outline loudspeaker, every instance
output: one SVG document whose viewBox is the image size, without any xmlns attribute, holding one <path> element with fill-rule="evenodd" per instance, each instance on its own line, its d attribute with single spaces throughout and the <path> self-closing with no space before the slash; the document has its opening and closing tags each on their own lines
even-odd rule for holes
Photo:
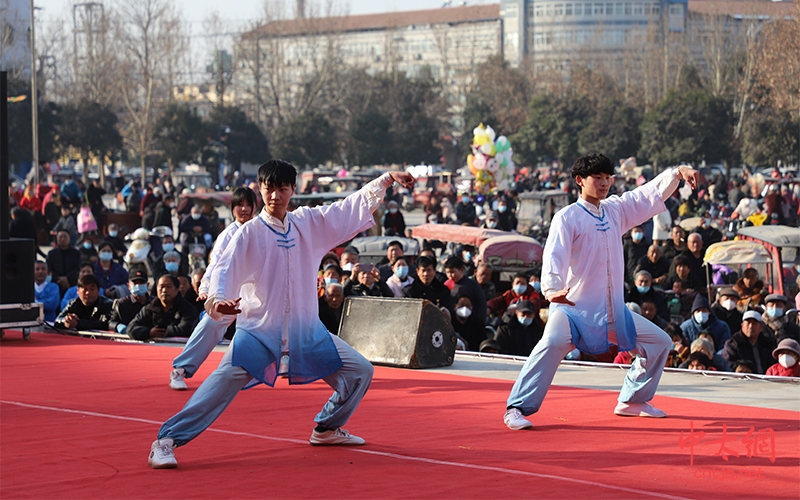
<svg viewBox="0 0 800 500">
<path fill-rule="evenodd" d="M 456 344 L 456 335 L 448 318 L 431 302 L 423 299 L 348 297 L 342 307 L 344 308 L 340 325 L 339 336 L 374 364 L 411 368 L 427 368 L 453 365 Z"/>
<path fill-rule="evenodd" d="M 9 239 L 0 241 L 0 304 L 10 304 L 31 303 L 35 302 L 34 285 L 34 275 L 35 241 L 30 239 Z"/>
</svg>

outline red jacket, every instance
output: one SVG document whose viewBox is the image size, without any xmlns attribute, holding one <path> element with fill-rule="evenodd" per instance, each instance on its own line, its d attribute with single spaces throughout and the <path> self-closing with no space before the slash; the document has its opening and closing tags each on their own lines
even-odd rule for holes
<svg viewBox="0 0 800 500">
<path fill-rule="evenodd" d="M 800 377 L 800 364 L 796 363 L 790 368 L 786 368 L 779 364 L 780 363 L 775 363 L 767 369 L 766 375 L 771 376 L 798 377 Z"/>
<path fill-rule="evenodd" d="M 538 318 L 538 310 L 542 307 L 544 300 L 541 294 L 535 290 L 532 286 L 528 285 L 527 289 L 523 295 L 518 296 L 512 290 L 508 290 L 499 296 L 487 301 L 487 308 L 489 312 L 501 317 L 510 305 L 521 300 L 528 300 L 533 303 L 537 310 L 535 314 Z"/>
</svg>

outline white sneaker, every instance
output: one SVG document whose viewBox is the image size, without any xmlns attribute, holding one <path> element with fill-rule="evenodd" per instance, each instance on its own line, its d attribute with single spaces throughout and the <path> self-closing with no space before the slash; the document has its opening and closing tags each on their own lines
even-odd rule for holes
<svg viewBox="0 0 800 500">
<path fill-rule="evenodd" d="M 352 435 L 346 430 L 342 428 L 339 428 L 323 432 L 313 431 L 309 441 L 313 445 L 361 445 L 365 444 L 365 440 L 357 436 Z"/>
<path fill-rule="evenodd" d="M 187 390 L 188 387 L 184 379 L 184 373 L 182 369 L 173 369 L 170 374 L 170 378 L 169 387 L 174 390 Z"/>
<path fill-rule="evenodd" d="M 619 402 L 615 408 L 614 413 L 620 416 L 637 416 L 655 418 L 663 418 L 667 416 L 665 412 L 646 403 L 629 403 Z"/>
<path fill-rule="evenodd" d="M 166 440 L 165 441 L 157 440 L 152 443 L 148 461 L 149 466 L 155 469 L 175 468 L 178 466 L 174 453 L 172 443 Z"/>
<path fill-rule="evenodd" d="M 526 419 L 518 408 L 512 408 L 507 410 L 505 414 L 503 419 L 505 424 L 509 429 L 514 430 L 521 430 L 534 427 L 530 421 Z"/>
</svg>

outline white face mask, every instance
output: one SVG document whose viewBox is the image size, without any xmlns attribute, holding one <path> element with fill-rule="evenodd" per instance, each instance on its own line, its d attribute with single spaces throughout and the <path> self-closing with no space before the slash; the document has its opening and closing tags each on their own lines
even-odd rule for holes
<svg viewBox="0 0 800 500">
<path fill-rule="evenodd" d="M 698 312 L 694 313 L 694 319 L 700 324 L 705 324 L 709 319 L 709 313 L 707 312 Z"/>
<path fill-rule="evenodd" d="M 779 364 L 785 368 L 790 368 L 797 363 L 797 359 L 793 355 L 784 353 L 784 354 L 779 355 L 778 360 Z"/>
<path fill-rule="evenodd" d="M 349 262 L 345 264 L 344 265 L 342 268 L 343 270 L 348 272 L 352 271 L 353 267 L 354 267 L 354 263 Z"/>
<path fill-rule="evenodd" d="M 721 306 L 725 309 L 729 311 L 732 311 L 736 306 L 736 301 L 732 299 L 723 299 L 720 303 Z"/>
<path fill-rule="evenodd" d="M 471 314 L 471 309 L 468 307 L 464 306 L 457 309 L 456 308 L 456 313 L 459 317 L 464 318 L 468 318 Z"/>
</svg>

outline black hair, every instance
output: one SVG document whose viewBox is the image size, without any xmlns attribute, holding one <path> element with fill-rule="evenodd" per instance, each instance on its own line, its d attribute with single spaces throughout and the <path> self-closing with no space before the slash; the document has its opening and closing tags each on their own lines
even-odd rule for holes
<svg viewBox="0 0 800 500">
<path fill-rule="evenodd" d="M 170 274 L 165 274 L 161 276 L 157 280 L 156 284 L 157 286 L 157 282 L 162 278 L 168 278 L 176 288 L 180 288 L 180 283 L 177 277 Z"/>
<path fill-rule="evenodd" d="M 679 266 L 677 265 L 682 265 L 691 267 L 691 264 L 689 260 L 686 256 L 682 255 L 679 254 L 674 257 L 673 262 L 675 267 Z"/>
<path fill-rule="evenodd" d="M 100 243 L 101 244 L 97 247 L 98 251 L 98 252 L 102 249 L 106 247 L 109 247 L 112 251 L 113 253 L 113 247 L 110 242 L 106 241 L 104 241 Z"/>
<path fill-rule="evenodd" d="M 687 361 L 688 362 L 687 366 L 690 365 L 694 361 L 698 361 L 708 369 L 712 366 L 712 362 L 710 358 L 703 352 L 699 351 L 694 351 L 696 352 L 691 353 Z"/>
<path fill-rule="evenodd" d="M 95 275 L 86 275 L 82 276 L 77 283 L 78 288 L 85 288 L 90 285 L 95 285 L 99 289 L 101 285 L 99 280 Z"/>
<path fill-rule="evenodd" d="M 518 273 L 513 277 L 512 282 L 518 278 L 523 279 L 526 281 L 526 284 L 529 280 L 529 276 L 527 273 L 521 272 L 519 273 Z"/>
<path fill-rule="evenodd" d="M 335 264 L 334 264 L 327 266 L 323 271 L 323 273 L 329 270 L 329 269 L 333 269 L 340 277 L 345 276 L 346 273 L 344 272 L 342 268 Z"/>
<path fill-rule="evenodd" d="M 94 264 L 92 262 L 88 261 L 83 261 L 79 266 L 79 270 L 84 268 L 85 267 L 91 267 L 92 269 L 94 268 Z"/>
<path fill-rule="evenodd" d="M 257 200 L 256 195 L 253 190 L 248 187 L 239 187 L 233 191 L 230 208 L 232 209 L 237 206 L 247 203 L 254 208 L 257 206 Z"/>
<path fill-rule="evenodd" d="M 446 260 L 444 265 L 445 269 L 458 269 L 462 270 L 465 268 L 465 264 L 463 260 L 456 256 L 451 256 Z"/>
<path fill-rule="evenodd" d="M 358 249 L 352 246 L 347 246 L 342 253 L 343 254 L 348 253 L 346 254 L 360 255 L 360 253 Z"/>
<path fill-rule="evenodd" d="M 175 198 L 173 194 L 172 194 L 169 193 L 164 196 L 163 201 L 172 200 L 176 199 Z"/>
<path fill-rule="evenodd" d="M 287 186 L 296 186 L 297 170 L 292 164 L 282 160 L 272 159 L 260 166 L 258 172 L 258 182 L 259 186 L 265 184 L 271 188 Z"/>
<path fill-rule="evenodd" d="M 614 175 L 615 171 L 613 162 L 605 156 L 599 153 L 591 153 L 578 158 L 574 163 L 571 170 L 571 177 L 576 178 L 579 176 L 585 178 L 595 174 L 605 173 L 612 176 Z"/>
<path fill-rule="evenodd" d="M 399 246 L 401 250 L 404 248 L 403 243 L 398 240 L 393 240 L 387 244 L 387 250 L 393 246 Z"/>
<path fill-rule="evenodd" d="M 417 269 L 431 266 L 435 268 L 436 264 L 435 260 L 429 257 L 425 256 L 421 256 L 417 258 L 416 263 Z"/>
</svg>

